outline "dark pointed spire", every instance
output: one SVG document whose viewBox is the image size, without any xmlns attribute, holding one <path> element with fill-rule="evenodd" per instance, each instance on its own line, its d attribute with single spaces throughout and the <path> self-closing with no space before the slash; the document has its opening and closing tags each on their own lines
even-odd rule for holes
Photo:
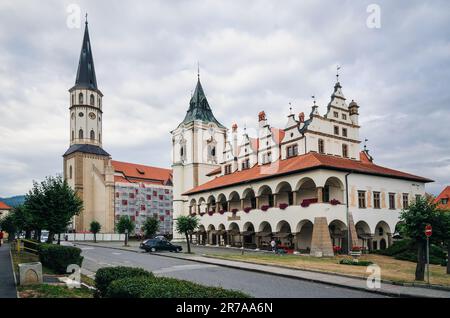
<svg viewBox="0 0 450 318">
<path fill-rule="evenodd" d="M 185 117 L 182 123 L 188 123 L 195 120 L 200 120 L 207 123 L 211 122 L 217 125 L 222 128 L 225 128 L 214 116 L 208 102 L 200 81 L 199 74 L 198 72 L 198 78 L 196 87 L 194 92 L 191 98 L 189 108 Z"/>
<path fill-rule="evenodd" d="M 88 26 L 87 15 L 86 13 L 85 29 L 83 41 L 82 46 L 77 73 L 75 84 L 74 88 L 85 88 L 97 90 L 97 84 L 95 72 L 94 63 L 89 35 Z"/>
</svg>

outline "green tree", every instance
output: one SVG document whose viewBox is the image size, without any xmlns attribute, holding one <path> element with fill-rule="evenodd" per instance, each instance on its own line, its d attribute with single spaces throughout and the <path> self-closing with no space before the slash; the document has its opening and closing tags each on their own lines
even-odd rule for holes
<svg viewBox="0 0 450 318">
<path fill-rule="evenodd" d="M 94 235 L 94 241 L 96 244 L 96 237 L 97 233 L 99 233 L 101 229 L 101 227 L 100 223 L 96 221 L 92 221 L 90 224 L 90 233 L 91 231 Z"/>
<path fill-rule="evenodd" d="M 415 275 L 415 279 L 423 282 L 424 278 L 426 261 L 426 240 L 425 229 L 426 225 L 436 226 L 442 224 L 441 216 L 436 204 L 424 197 L 421 197 L 410 204 L 408 208 L 403 210 L 400 214 L 400 220 L 403 221 L 401 226 L 404 233 L 410 238 L 415 241 L 417 248 L 417 263 Z M 438 244 L 441 239 L 440 234 L 431 236 L 430 243 L 434 243 Z"/>
<path fill-rule="evenodd" d="M 438 221 L 433 224 L 433 236 L 440 240 L 442 245 L 447 247 L 447 264 L 446 273 L 450 275 L 450 211 L 444 210 L 439 210 Z"/>
<path fill-rule="evenodd" d="M 128 230 L 128 233 L 131 234 L 135 227 L 135 225 L 133 221 L 131 220 L 129 216 L 121 216 L 118 221 L 116 228 L 118 233 L 123 234 Z"/>
<path fill-rule="evenodd" d="M 40 183 L 34 182 L 33 187 L 26 196 L 24 206 L 32 215 L 35 228 L 38 233 L 43 229 L 49 230 L 48 243 L 52 243 L 54 234 L 58 234 L 58 245 L 60 241 L 60 233 L 64 232 L 74 216 L 79 214 L 83 207 L 83 203 L 77 194 L 60 175 L 54 177 L 50 176 Z"/>
<path fill-rule="evenodd" d="M 8 233 L 8 241 L 12 241 L 14 238 L 17 231 L 17 229 L 14 221 L 14 217 L 12 213 L 10 213 L 0 219 L 0 229 Z"/>
<path fill-rule="evenodd" d="M 14 207 L 12 211 L 12 213 L 14 220 L 15 225 L 17 229 L 17 232 L 25 232 L 25 236 L 26 240 L 31 238 L 31 233 L 34 227 L 32 214 L 26 209 L 24 205 L 19 205 L 15 207 Z"/>
<path fill-rule="evenodd" d="M 190 244 L 189 235 L 193 233 L 197 228 L 199 224 L 199 220 L 197 217 L 189 216 L 179 216 L 176 220 L 176 231 L 180 234 L 184 234 L 186 238 L 188 253 L 191 253 L 191 249 Z"/>
<path fill-rule="evenodd" d="M 147 218 L 142 227 L 142 229 L 144 232 L 146 238 L 150 238 L 154 236 L 159 230 L 160 226 L 160 220 L 156 218 L 152 217 L 148 217 L 150 218 Z"/>
</svg>

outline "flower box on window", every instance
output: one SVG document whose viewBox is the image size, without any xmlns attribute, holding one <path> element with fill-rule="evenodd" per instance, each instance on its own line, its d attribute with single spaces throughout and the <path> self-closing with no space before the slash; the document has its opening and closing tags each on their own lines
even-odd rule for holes
<svg viewBox="0 0 450 318">
<path fill-rule="evenodd" d="M 279 206 L 279 208 L 283 210 L 287 208 L 288 206 L 288 204 L 286 203 L 280 203 Z"/>
<path fill-rule="evenodd" d="M 337 205 L 342 203 L 340 201 L 336 199 L 332 199 L 330 202 L 331 205 Z"/>
<path fill-rule="evenodd" d="M 261 206 L 261 208 L 262 211 L 267 211 L 268 210 L 270 206 L 268 205 L 265 205 Z"/>
<path fill-rule="evenodd" d="M 249 213 L 250 212 L 252 208 L 250 207 L 245 207 L 244 210 L 245 213 Z"/>
<path fill-rule="evenodd" d="M 318 201 L 318 199 L 317 198 L 314 198 L 310 199 L 304 199 L 301 204 L 302 207 L 307 207 L 312 203 L 317 203 Z"/>
<path fill-rule="evenodd" d="M 203 212 L 199 212 L 199 215 L 202 216 L 206 213 Z"/>
<path fill-rule="evenodd" d="M 225 212 L 224 208 L 223 210 L 222 208 L 220 211 L 219 209 L 219 214 L 224 214 Z"/>
<path fill-rule="evenodd" d="M 214 211 L 208 211 L 208 215 L 211 216 L 214 214 Z"/>
<path fill-rule="evenodd" d="M 236 214 L 238 211 L 238 209 L 234 208 L 234 210 L 233 208 L 231 212 L 234 214 Z"/>
</svg>

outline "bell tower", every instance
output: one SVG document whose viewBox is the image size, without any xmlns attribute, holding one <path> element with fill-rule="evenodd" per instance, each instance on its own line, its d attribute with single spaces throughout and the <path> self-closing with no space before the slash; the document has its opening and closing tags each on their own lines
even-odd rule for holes
<svg viewBox="0 0 450 318">
<path fill-rule="evenodd" d="M 189 203 L 183 193 L 211 179 L 207 174 L 219 167 L 223 160 L 223 153 L 225 148 L 227 129 L 214 116 L 205 94 L 198 75 L 195 91 L 191 97 L 188 110 L 183 121 L 171 132 L 172 136 L 172 157 L 173 179 L 173 198 L 174 220 L 181 215 L 187 215 L 189 211 Z M 184 238 L 174 232 L 174 239 L 181 240 Z"/>
<path fill-rule="evenodd" d="M 75 189 L 83 201 L 83 210 L 80 215 L 74 218 L 73 226 L 76 231 L 87 231 L 92 221 L 99 221 L 102 227 L 102 232 L 109 233 L 114 232 L 114 208 L 113 204 L 114 182 L 114 171 L 110 163 L 111 157 L 102 147 L 102 123 L 103 119 L 102 102 L 103 95 L 97 86 L 91 43 L 89 35 L 88 24 L 86 20 L 83 40 L 76 77 L 75 84 L 69 91 L 69 111 L 70 117 L 69 148 L 64 154 L 64 177 L 71 187 Z"/>
</svg>

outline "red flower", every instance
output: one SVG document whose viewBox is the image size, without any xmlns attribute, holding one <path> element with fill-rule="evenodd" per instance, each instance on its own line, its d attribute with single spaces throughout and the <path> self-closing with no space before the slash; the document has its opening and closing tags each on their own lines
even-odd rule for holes
<svg viewBox="0 0 450 318">
<path fill-rule="evenodd" d="M 224 214 L 225 210 L 221 209 L 220 211 L 219 209 L 219 214 Z"/>
<path fill-rule="evenodd" d="M 262 211 L 267 211 L 268 210 L 270 206 L 268 205 L 265 205 L 261 206 L 261 208 Z"/>
<path fill-rule="evenodd" d="M 331 205 L 337 205 L 342 203 L 340 201 L 336 199 L 332 199 L 330 202 Z"/>
<path fill-rule="evenodd" d="M 279 208 L 283 210 L 286 209 L 289 205 L 286 203 L 280 203 L 279 206 Z"/>
<path fill-rule="evenodd" d="M 238 209 L 234 208 L 234 210 L 233 208 L 231 212 L 234 213 L 234 214 L 238 212 Z"/>
<path fill-rule="evenodd" d="M 244 212 L 248 213 L 253 209 L 250 207 L 245 207 L 244 210 Z"/>
</svg>

